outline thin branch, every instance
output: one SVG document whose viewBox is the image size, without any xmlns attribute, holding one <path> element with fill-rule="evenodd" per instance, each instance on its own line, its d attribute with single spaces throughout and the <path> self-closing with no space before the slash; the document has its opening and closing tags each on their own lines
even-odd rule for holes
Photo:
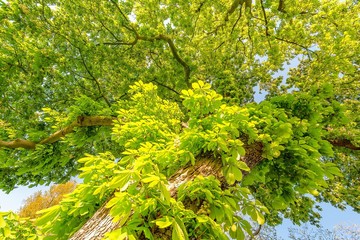
<svg viewBox="0 0 360 240">
<path fill-rule="evenodd" d="M 302 48 L 308 52 L 315 53 L 313 54 L 317 55 L 316 52 L 313 51 L 307 47 L 301 44 L 297 43 L 296 42 L 285 39 L 275 36 L 274 37 L 274 38 L 280 41 L 282 41 L 290 44 L 295 45 Z M 263 13 L 265 25 L 265 32 L 267 37 L 273 36 L 269 33 L 268 22 L 268 21 L 264 5 L 262 0 L 260 2 L 262 11 Z M 282 0 L 280 0 L 279 5 L 280 8 L 280 4 L 283 8 L 284 6 L 284 4 Z M 308 54 L 307 54 L 310 60 L 311 58 L 312 57 Z M 278 10 L 280 11 L 279 8 Z M 270 41 L 269 44 L 270 46 Z"/>
<path fill-rule="evenodd" d="M 123 17 L 127 23 L 128 22 L 129 22 L 128 18 L 126 16 L 122 11 L 118 4 L 113 0 L 110 1 L 113 3 L 113 4 L 117 9 Z"/>
<path fill-rule="evenodd" d="M 110 108 L 111 106 L 111 105 L 108 99 L 106 98 L 101 89 L 100 84 L 96 78 L 94 76 L 88 67 L 83 56 L 80 48 L 78 48 L 78 52 L 79 51 L 82 62 L 86 70 L 91 77 L 93 81 L 94 81 L 97 86 L 99 92 L 102 97 L 105 101 Z"/>
<path fill-rule="evenodd" d="M 162 34 L 152 37 L 140 36 L 134 28 L 124 25 L 122 25 L 130 31 L 132 31 L 135 35 L 135 39 L 131 42 L 106 42 L 102 44 L 107 45 L 124 45 L 133 46 L 140 40 L 153 42 L 156 40 L 162 40 L 167 42 L 170 49 L 175 60 L 183 66 L 184 70 L 184 78 L 186 85 L 190 88 L 191 86 L 189 81 L 190 77 L 190 74 L 191 70 L 188 64 L 179 56 L 178 51 L 173 41 L 170 37 L 167 36 Z"/>
<path fill-rule="evenodd" d="M 265 26 L 266 36 L 270 36 L 268 26 L 268 22 L 265 9 L 264 5 L 262 0 L 260 1 L 261 5 L 261 8 L 263 13 L 265 24 Z"/>
<path fill-rule="evenodd" d="M 151 50 L 150 49 L 149 54 L 151 59 L 159 69 L 162 69 L 162 65 L 161 60 L 159 60 L 160 64 L 159 64 L 155 58 L 154 59 L 153 54 L 154 54 L 158 55 L 156 53 Z"/>
<path fill-rule="evenodd" d="M 135 37 L 134 41 L 130 42 L 124 42 L 120 41 L 114 42 L 106 42 L 102 43 L 103 46 L 104 45 L 109 45 L 118 46 L 122 45 L 129 46 L 133 46 L 137 43 L 138 39 L 136 38 Z M 101 45 L 101 44 L 97 44 L 97 45 Z"/>
<path fill-rule="evenodd" d="M 262 10 L 264 18 L 265 24 L 265 31 L 266 37 L 270 36 L 268 25 L 268 22 L 266 13 L 264 5 L 262 0 L 260 0 Z M 269 38 L 267 38 L 267 42 L 268 42 L 270 48 L 272 47 Z"/>
<path fill-rule="evenodd" d="M 297 43 L 296 42 L 285 39 L 275 36 L 274 37 L 275 39 L 291 44 L 295 45 L 304 49 L 305 50 L 309 51 L 313 53 L 315 53 L 315 52 L 311 50 L 307 47 L 301 44 Z"/>
<path fill-rule="evenodd" d="M 216 26 L 215 30 L 210 32 L 209 34 L 216 34 L 219 29 L 219 28 L 224 27 L 229 20 L 230 15 L 240 6 L 240 12 L 242 7 L 242 6 L 244 3 L 246 1 L 246 7 L 248 7 L 248 1 L 246 0 L 238 0 L 234 0 L 231 6 L 227 11 L 223 21 L 225 21 L 224 22 L 217 26 Z"/>
<path fill-rule="evenodd" d="M 235 11 L 238 6 L 243 4 L 244 2 L 244 0 L 234 0 L 231 6 L 228 10 L 224 19 L 226 21 L 228 21 L 229 20 L 229 16 Z"/>
<path fill-rule="evenodd" d="M 260 233 L 262 226 L 263 225 L 259 225 L 255 232 L 254 232 L 250 238 L 250 240 L 254 239 L 254 237 L 258 235 Z"/>
<path fill-rule="evenodd" d="M 235 29 L 235 28 L 242 16 L 242 8 L 239 9 L 239 14 L 237 19 L 232 28 L 231 33 L 232 34 Z"/>
<path fill-rule="evenodd" d="M 224 41 L 218 45 L 213 51 L 216 51 L 226 42 Z"/>
<path fill-rule="evenodd" d="M 160 86 L 161 86 L 177 94 L 178 95 L 179 95 L 181 94 L 174 89 L 166 85 L 159 82 L 155 79 L 154 79 L 150 82 L 154 82 Z"/>
<path fill-rule="evenodd" d="M 274 38 L 280 41 L 286 42 L 287 43 L 292 44 L 296 46 L 300 47 L 307 51 L 307 56 L 308 54 L 309 59 L 312 59 L 310 55 L 309 56 L 309 52 L 310 52 L 316 55 L 317 56 L 319 55 L 316 52 L 301 44 L 296 43 L 296 42 L 285 39 L 275 36 L 274 37 Z"/>
<path fill-rule="evenodd" d="M 116 38 L 116 41 L 120 41 L 116 36 L 104 23 L 102 23 L 104 22 L 99 19 L 100 24 L 112 35 L 115 40 Z"/>
<path fill-rule="evenodd" d="M 199 19 L 201 11 L 202 8 L 205 3 L 205 1 L 202 2 L 201 2 L 198 8 L 195 12 L 196 13 L 198 13 L 195 21 L 194 22 L 194 26 L 193 30 L 194 28 L 191 38 L 191 42 L 194 37 L 196 31 L 198 19 Z"/>
</svg>

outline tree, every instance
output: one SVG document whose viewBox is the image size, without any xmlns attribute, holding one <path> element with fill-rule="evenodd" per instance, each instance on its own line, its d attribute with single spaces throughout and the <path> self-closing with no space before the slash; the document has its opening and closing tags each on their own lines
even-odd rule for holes
<svg viewBox="0 0 360 240">
<path fill-rule="evenodd" d="M 20 185 L 34 185 L 66 182 L 72 176 L 79 175 L 84 181 L 58 205 L 41 211 L 35 227 L 12 213 L 1 213 L 0 232 L 5 237 L 42 239 L 99 239 L 103 237 L 110 239 L 213 239 L 244 238 L 245 233 L 252 235 L 249 219 L 261 224 L 277 225 L 286 217 L 295 223 L 308 222 L 316 223 L 320 215 L 316 209 L 316 202 L 327 201 L 339 207 L 349 205 L 359 212 L 359 115 L 359 61 L 360 51 L 358 14 L 360 10 L 357 1 L 313 0 L 295 2 L 262 0 L 184 1 L 114 1 L 13 0 L 0 3 L 1 26 L 0 79 L 0 138 L 0 188 L 8 192 Z M 258 104 L 253 101 L 257 88 L 266 93 L 266 99 Z M 294 58 L 300 62 L 284 76 L 279 75 Z"/>
<path fill-rule="evenodd" d="M 354 224 L 352 225 L 341 224 L 334 226 L 333 230 L 326 229 L 322 227 L 317 227 L 319 228 L 309 226 L 308 224 L 305 224 L 300 227 L 290 227 L 289 232 L 288 239 L 297 240 L 346 240 L 359 239 L 360 235 L 360 230 L 359 225 Z M 277 236 L 275 228 L 267 226 L 268 225 L 263 225 L 259 230 L 259 234 L 255 236 L 246 239 L 263 240 L 283 240 L 283 238 Z"/>
<path fill-rule="evenodd" d="M 313 229 L 309 229 L 309 226 L 306 226 L 306 225 L 301 228 L 297 229 L 298 228 L 290 228 L 290 233 L 289 235 L 290 239 L 297 240 L 309 239 L 314 240 L 312 239 L 321 240 L 345 240 L 358 239 L 360 236 L 360 230 L 359 225 L 353 224 L 355 225 L 345 225 L 342 224 L 335 226 L 333 230 L 326 229 L 322 228 Z"/>
<path fill-rule="evenodd" d="M 39 191 L 35 193 L 26 199 L 23 206 L 19 209 L 19 216 L 24 218 L 28 217 L 32 219 L 36 218 L 36 212 L 50 207 L 56 205 L 61 201 L 65 194 L 69 194 L 75 189 L 76 183 L 73 181 L 69 181 L 69 182 L 62 184 L 53 185 L 49 190 L 43 193 Z"/>
</svg>

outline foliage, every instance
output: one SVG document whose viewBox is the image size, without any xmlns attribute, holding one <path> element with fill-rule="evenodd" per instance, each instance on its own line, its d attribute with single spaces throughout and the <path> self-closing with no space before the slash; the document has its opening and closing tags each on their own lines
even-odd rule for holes
<svg viewBox="0 0 360 240">
<path fill-rule="evenodd" d="M 241 180 L 241 170 L 249 170 L 246 164 L 237 160 L 237 156 L 244 151 L 239 140 L 235 141 L 239 134 L 236 126 L 230 127 L 230 122 L 234 124 L 247 117 L 239 107 L 220 105 L 220 97 L 208 85 L 201 82 L 194 84 L 194 95 L 188 92 L 183 96 L 189 105 L 189 116 L 200 114 L 197 106 L 207 97 L 207 105 L 202 110 L 203 119 L 202 123 L 203 127 L 207 126 L 207 131 L 199 131 L 199 124 L 189 120 L 189 129 L 183 133 L 175 128 L 180 125 L 181 111 L 177 106 L 156 96 L 156 86 L 139 82 L 132 88 L 132 100 L 121 103 L 128 109 L 120 109 L 118 118 L 124 120 L 119 124 L 115 123 L 113 131 L 113 140 L 127 148 L 120 160 L 115 160 L 111 153 L 101 154 L 97 156 L 90 155 L 78 161 L 85 164 L 80 175 L 85 181 L 77 189 L 60 203 L 60 207 L 55 207 L 43 211 L 44 215 L 37 222 L 45 234 L 54 235 L 55 239 L 65 238 L 75 230 L 67 224 L 84 219 L 95 211 L 94 207 L 102 202 L 114 191 L 119 189 L 107 204 L 111 214 L 122 228 L 109 234 L 108 238 L 113 239 L 128 236 L 139 238 L 142 234 L 148 238 L 154 238 L 150 230 L 157 226 L 160 232 L 166 227 L 173 226 L 172 234 L 176 239 L 189 238 L 200 235 L 206 237 L 216 236 L 221 239 L 227 239 L 223 232 L 223 223 L 226 229 L 231 229 L 230 235 L 239 238 L 244 235 L 243 230 L 250 232 L 250 224 L 234 213 L 241 211 L 259 223 L 265 222 L 263 213 L 268 211 L 257 201 L 251 200 L 249 189 L 232 187 L 226 190 L 221 189 L 219 181 L 213 177 L 198 177 L 179 188 L 178 199 L 172 198 L 168 188 L 168 177 L 177 169 L 190 163 L 195 164 L 195 157 L 203 152 L 216 150 L 223 160 L 223 171 L 228 184 L 234 186 L 235 180 Z M 189 197 L 193 209 L 186 209 L 183 202 Z M 217 141 L 213 142 L 214 129 L 218 132 Z M 152 120 L 157 116 L 163 116 L 156 121 Z M 208 121 L 216 117 L 217 121 Z M 244 204 L 238 205 L 238 201 Z"/>
<path fill-rule="evenodd" d="M 20 218 L 19 216 L 12 212 L 1 212 L 0 215 L 0 237 L 3 239 L 27 239 L 38 240 L 43 239 L 41 232 L 37 230 L 32 222 L 27 218 Z"/>
<path fill-rule="evenodd" d="M 18 215 L 21 217 L 26 218 L 28 217 L 32 219 L 36 218 L 36 212 L 41 210 L 58 204 L 64 196 L 66 194 L 71 193 L 75 189 L 76 183 L 70 180 L 69 182 L 62 184 L 53 185 L 49 190 L 43 193 L 39 191 L 35 193 L 25 200 L 24 205 L 20 209 Z"/>
<path fill-rule="evenodd" d="M 8 192 L 20 185 L 33 185 L 65 182 L 72 176 L 78 175 L 84 181 L 57 205 L 41 211 L 35 226 L 12 213 L 1 213 L 0 231 L 6 238 L 16 238 L 10 234 L 35 234 L 46 239 L 66 239 L 75 232 L 104 204 L 119 228 L 106 234 L 106 239 L 169 239 L 225 239 L 232 238 L 243 239 L 246 234 L 252 235 L 250 221 L 275 225 L 287 217 L 297 224 L 304 222 L 317 223 L 320 216 L 315 207 L 317 202 L 327 201 L 339 207 L 349 204 L 359 212 L 359 119 L 359 60 L 360 44 L 357 32 L 359 5 L 356 1 L 314 0 L 296 2 L 263 0 L 175 1 L 111 1 L 13 0 L 0 3 L 1 38 L 0 59 L 0 188 Z M 267 92 L 266 99 L 258 104 L 253 101 L 257 89 Z M 182 173 L 183 169 L 206 169 L 200 174 Z"/>
</svg>

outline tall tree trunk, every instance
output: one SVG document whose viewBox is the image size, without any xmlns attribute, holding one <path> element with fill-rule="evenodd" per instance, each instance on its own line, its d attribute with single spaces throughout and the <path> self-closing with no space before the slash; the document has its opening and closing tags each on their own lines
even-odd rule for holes
<svg viewBox="0 0 360 240">
<path fill-rule="evenodd" d="M 177 188 L 184 183 L 193 180 L 196 176 L 201 175 L 205 177 L 212 175 L 219 179 L 222 183 L 226 185 L 221 171 L 222 163 L 220 158 L 217 158 L 212 155 L 203 155 L 197 159 L 195 165 L 190 165 L 179 170 L 169 178 L 169 183 L 168 188 L 173 198 L 176 198 L 177 194 Z M 102 239 L 106 233 L 114 230 L 118 228 L 118 224 L 113 222 L 112 223 L 112 218 L 109 214 L 109 209 L 105 207 L 107 203 L 106 201 L 89 220 L 69 239 L 72 240 L 89 240 Z M 254 167 L 264 159 L 261 157 L 262 149 L 262 143 L 254 143 L 250 145 L 245 145 L 246 155 L 241 160 L 245 162 L 250 168 Z"/>
</svg>

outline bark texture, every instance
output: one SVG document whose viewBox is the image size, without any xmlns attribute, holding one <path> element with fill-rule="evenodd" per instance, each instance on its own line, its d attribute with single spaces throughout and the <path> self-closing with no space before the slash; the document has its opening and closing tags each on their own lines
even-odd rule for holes
<svg viewBox="0 0 360 240">
<path fill-rule="evenodd" d="M 209 154 L 205 154 L 198 157 L 194 165 L 189 165 L 179 170 L 169 178 L 169 183 L 168 188 L 172 197 L 177 198 L 177 188 L 182 184 L 195 179 L 197 175 L 207 176 L 214 175 L 224 185 L 226 185 L 221 169 L 222 165 L 222 162 L 220 158 Z M 106 204 L 105 202 L 100 209 L 69 239 L 73 240 L 77 240 L 81 239 L 92 240 L 102 239 L 106 233 L 114 230 L 118 228 L 117 223 L 112 222 L 112 218 L 109 214 L 109 209 L 105 208 Z M 254 143 L 249 145 L 245 145 L 246 149 L 246 155 L 241 158 L 251 169 L 263 160 L 261 156 L 262 152 L 262 147 L 261 143 Z"/>
<path fill-rule="evenodd" d="M 109 214 L 109 209 L 105 207 L 108 201 L 102 205 L 100 209 L 98 209 L 96 213 L 69 239 L 72 240 L 98 240 L 103 238 L 105 234 L 106 233 L 111 231 L 117 228 L 118 224 L 113 222 L 112 218 Z"/>
</svg>

